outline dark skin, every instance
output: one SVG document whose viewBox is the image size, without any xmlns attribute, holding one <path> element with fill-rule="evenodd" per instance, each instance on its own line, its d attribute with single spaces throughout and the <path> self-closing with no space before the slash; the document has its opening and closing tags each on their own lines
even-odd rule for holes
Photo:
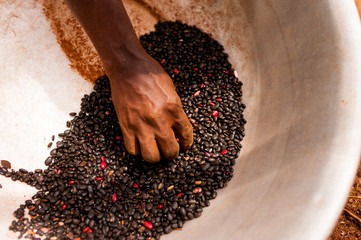
<svg viewBox="0 0 361 240">
<path fill-rule="evenodd" d="M 193 129 L 182 107 L 180 99 L 175 90 L 172 81 L 159 64 L 150 56 L 143 49 L 136 35 L 122 2 L 118 0 L 66 0 L 66 2 L 86 32 L 96 49 L 103 63 L 104 68 L 110 80 L 112 91 L 113 102 L 123 134 L 125 146 L 128 152 L 133 155 L 142 154 L 144 160 L 153 163 L 158 162 L 162 155 L 168 160 L 174 159 L 178 156 L 180 147 L 185 150 L 190 148 L 193 143 Z"/>
</svg>

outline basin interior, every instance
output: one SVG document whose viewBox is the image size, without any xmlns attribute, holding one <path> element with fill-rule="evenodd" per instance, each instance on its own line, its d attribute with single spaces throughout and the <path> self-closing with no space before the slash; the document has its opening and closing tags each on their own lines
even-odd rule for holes
<svg viewBox="0 0 361 240">
<path fill-rule="evenodd" d="M 247 120 L 246 135 L 240 157 L 237 161 L 233 179 L 204 212 L 201 218 L 188 222 L 182 231 L 174 231 L 163 239 L 325 239 L 330 232 L 339 214 L 356 170 L 360 148 L 360 131 L 355 127 L 360 117 L 360 97 L 359 83 L 361 67 L 355 56 L 361 51 L 356 43 L 361 41 L 359 34 L 350 34 L 360 29 L 355 6 L 349 1 L 340 6 L 333 1 L 239 0 L 170 1 L 164 0 L 125 0 L 125 5 L 138 35 L 152 31 L 157 20 L 180 20 L 187 24 L 194 25 L 209 33 L 223 45 L 235 70 L 243 83 L 244 101 L 247 107 L 245 115 Z M 104 72 L 94 49 L 84 33 L 62 1 L 36 1 L 6 0 L 1 2 L 0 53 L 0 159 L 9 159 L 15 169 L 24 168 L 28 169 L 45 168 L 44 161 L 49 154 L 47 147 L 52 135 L 64 131 L 69 112 L 79 110 L 81 97 L 92 90 L 92 81 Z M 1 177 L 0 182 L 4 187 L 0 190 L 0 239 L 9 239 L 12 235 L 7 231 L 12 219 L 12 212 L 25 200 L 32 196 L 37 190 Z"/>
</svg>

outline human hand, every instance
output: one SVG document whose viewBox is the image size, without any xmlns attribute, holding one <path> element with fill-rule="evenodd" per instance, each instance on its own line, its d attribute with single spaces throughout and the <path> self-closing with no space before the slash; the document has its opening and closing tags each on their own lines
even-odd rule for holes
<svg viewBox="0 0 361 240">
<path fill-rule="evenodd" d="M 145 161 L 153 163 L 158 162 L 161 158 L 161 154 L 168 160 L 175 159 L 179 153 L 179 145 L 185 150 L 190 148 L 193 142 L 193 129 L 187 117 L 182 108 L 180 99 L 176 92 L 172 81 L 159 64 L 152 58 L 144 52 L 144 56 L 130 57 L 124 63 L 118 70 L 109 71 L 108 76 L 111 82 L 112 96 L 113 102 L 123 134 L 125 146 L 128 152 L 133 155 L 141 153 Z M 118 69 L 113 65 L 112 69 Z M 176 138 L 180 139 L 178 143 Z"/>
</svg>

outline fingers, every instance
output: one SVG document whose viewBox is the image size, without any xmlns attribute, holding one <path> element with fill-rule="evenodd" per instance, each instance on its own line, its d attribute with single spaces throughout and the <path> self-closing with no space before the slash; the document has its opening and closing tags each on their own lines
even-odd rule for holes
<svg viewBox="0 0 361 240">
<path fill-rule="evenodd" d="M 133 155 L 137 155 L 141 153 L 144 160 L 151 163 L 155 163 L 161 161 L 162 154 L 166 160 L 173 160 L 179 155 L 180 147 L 184 150 L 190 149 L 193 143 L 193 130 L 192 126 L 184 112 L 178 109 L 176 113 L 171 114 L 171 119 L 168 114 L 165 118 L 164 116 L 145 120 L 145 121 L 135 125 L 132 131 L 123 131 L 123 134 L 125 146 L 128 152 Z M 179 144 L 177 141 L 176 136 L 179 140 Z"/>
<path fill-rule="evenodd" d="M 126 148 L 129 153 L 129 154 L 134 155 L 138 155 L 139 153 L 139 145 L 138 141 L 133 134 L 130 134 L 124 131 L 123 132 L 124 143 Z"/>
<path fill-rule="evenodd" d="M 165 159 L 170 160 L 176 159 L 179 154 L 179 145 L 174 134 L 173 130 L 170 127 L 169 130 L 165 132 L 166 133 L 161 136 L 157 136 L 157 141 L 160 149 Z"/>
<path fill-rule="evenodd" d="M 153 138 L 145 137 L 141 137 L 143 138 L 139 138 L 139 140 L 140 148 L 143 159 L 147 162 L 151 163 L 155 163 L 160 161 L 161 157 L 156 140 Z"/>
<path fill-rule="evenodd" d="M 193 129 L 191 124 L 186 116 L 184 112 L 182 112 L 183 114 L 182 113 L 183 116 L 175 123 L 173 127 L 175 135 L 179 140 L 180 145 L 183 150 L 189 150 L 193 143 Z"/>
</svg>

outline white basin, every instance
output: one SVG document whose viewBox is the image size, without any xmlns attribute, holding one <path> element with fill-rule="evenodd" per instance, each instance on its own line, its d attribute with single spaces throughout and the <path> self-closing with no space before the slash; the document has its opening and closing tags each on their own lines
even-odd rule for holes
<svg viewBox="0 0 361 240">
<path fill-rule="evenodd" d="M 198 27 L 207 32 L 224 45 L 232 63 L 244 85 L 244 101 L 246 105 L 246 133 L 241 154 L 236 164 L 234 177 L 228 186 L 220 191 L 218 196 L 204 212 L 203 216 L 185 224 L 183 231 L 174 231 L 162 239 L 231 239 L 322 240 L 328 237 L 341 211 L 356 171 L 360 155 L 361 135 L 361 26 L 353 0 L 308 0 L 298 1 L 276 0 L 182 0 L 176 1 L 126 0 L 126 5 L 137 33 L 142 34 L 152 29 L 157 20 L 179 20 Z M 84 78 L 96 79 L 102 72 L 100 62 L 89 41 L 74 20 L 62 1 L 36 1 L 6 0 L 0 2 L 0 143 L 0 159 L 8 159 L 16 170 L 21 167 L 28 169 L 45 168 L 44 161 L 50 152 L 47 147 L 52 135 L 64 131 L 69 112 L 79 111 L 81 95 L 91 92 L 92 84 Z M 15 237 L 7 230 L 13 218 L 12 213 L 25 200 L 32 196 L 37 190 L 22 184 L 0 176 L 0 183 L 3 187 L 0 191 L 0 239 L 11 239 Z"/>
</svg>

